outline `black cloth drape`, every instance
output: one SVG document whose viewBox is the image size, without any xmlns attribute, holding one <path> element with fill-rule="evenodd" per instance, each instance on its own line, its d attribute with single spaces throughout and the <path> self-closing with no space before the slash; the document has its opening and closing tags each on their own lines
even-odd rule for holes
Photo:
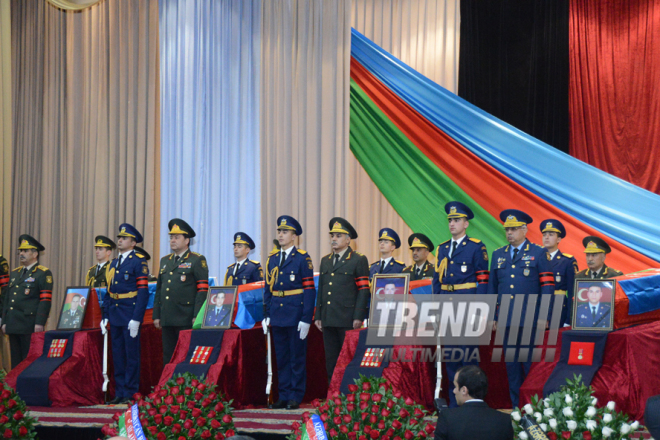
<svg viewBox="0 0 660 440">
<path fill-rule="evenodd" d="M 459 96 L 521 130 L 567 153 L 569 144 L 568 101 L 569 73 L 569 0 L 543 1 L 513 0 L 461 0 L 461 15 L 459 77 Z"/>
</svg>

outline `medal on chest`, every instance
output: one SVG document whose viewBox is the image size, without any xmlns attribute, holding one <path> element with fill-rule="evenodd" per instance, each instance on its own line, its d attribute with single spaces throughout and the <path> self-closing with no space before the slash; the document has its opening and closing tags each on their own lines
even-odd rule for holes
<svg viewBox="0 0 660 440">
<path fill-rule="evenodd" d="M 524 276 L 529 276 L 530 272 L 530 269 L 526 268 L 523 271 Z"/>
<path fill-rule="evenodd" d="M 29 295 L 30 293 L 30 289 L 29 287 L 25 289 L 24 293 L 25 295 Z"/>
<path fill-rule="evenodd" d="M 461 272 L 464 273 L 467 271 L 467 265 L 462 265 L 461 268 Z"/>
<path fill-rule="evenodd" d="M 292 272 L 290 275 L 290 281 L 293 282 L 295 281 L 295 274 Z"/>
<path fill-rule="evenodd" d="M 242 284 L 246 284 L 246 279 L 242 279 Z"/>
<path fill-rule="evenodd" d="M 556 275 L 556 281 L 557 283 L 561 282 L 561 277 L 558 273 L 558 275 Z"/>
<path fill-rule="evenodd" d="M 129 275 L 130 274 L 126 273 L 124 275 L 124 280 L 127 281 L 129 280 Z"/>
<path fill-rule="evenodd" d="M 185 282 L 186 280 L 186 275 L 184 274 L 185 275 L 181 275 L 180 280 L 181 278 L 181 282 Z"/>
</svg>

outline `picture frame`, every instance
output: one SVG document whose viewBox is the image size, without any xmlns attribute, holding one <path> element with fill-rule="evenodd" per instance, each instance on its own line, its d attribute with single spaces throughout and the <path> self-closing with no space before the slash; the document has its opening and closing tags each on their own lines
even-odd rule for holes
<svg viewBox="0 0 660 440">
<path fill-rule="evenodd" d="M 395 307 L 398 302 L 407 302 L 409 293 L 410 273 L 397 273 L 395 274 L 378 274 L 374 275 L 371 285 L 371 298 L 369 312 L 369 322 L 371 326 L 381 326 L 381 310 L 385 310 L 377 305 L 384 302 L 388 303 L 386 309 L 399 308 Z M 403 308 L 400 308 L 402 313 L 395 315 L 394 322 L 387 320 L 388 324 L 384 326 L 390 328 L 402 325 L 403 319 Z M 396 295 L 401 296 L 394 301 L 388 301 L 388 295 Z"/>
<path fill-rule="evenodd" d="M 85 316 L 87 304 L 89 299 L 92 288 L 88 286 L 72 286 L 66 288 L 66 293 L 60 311 L 60 316 L 58 320 L 57 330 L 81 330 Z"/>
<path fill-rule="evenodd" d="M 616 285 L 617 281 L 614 279 L 576 279 L 575 282 L 573 308 L 572 329 L 577 330 L 600 331 L 608 332 L 613 330 Z"/>
<path fill-rule="evenodd" d="M 233 321 L 235 305 L 238 298 L 238 286 L 215 286 L 208 289 L 202 324 L 202 329 L 230 329 Z M 221 302 L 220 306 L 217 302 Z"/>
</svg>

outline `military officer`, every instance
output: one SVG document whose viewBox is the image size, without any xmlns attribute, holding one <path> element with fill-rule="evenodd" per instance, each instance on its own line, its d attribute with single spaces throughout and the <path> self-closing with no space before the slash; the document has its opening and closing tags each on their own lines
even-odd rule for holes
<svg viewBox="0 0 660 440">
<path fill-rule="evenodd" d="M 401 273 L 405 267 L 404 263 L 391 257 L 393 252 L 400 247 L 401 243 L 399 236 L 395 231 L 389 228 L 384 228 L 379 231 L 379 244 L 380 260 L 372 264 L 369 269 L 369 278 L 370 282 L 375 274 Z"/>
<path fill-rule="evenodd" d="M 297 409 L 305 393 L 306 375 L 306 361 L 307 337 L 313 317 L 316 290 L 314 285 L 312 260 L 306 251 L 296 248 L 293 241 L 304 232 L 297 220 L 290 216 L 284 215 L 277 218 L 277 228 L 278 238 L 281 248 L 278 252 L 271 253 L 266 264 L 266 280 L 264 292 L 265 319 L 261 322 L 265 332 L 267 326 L 271 325 L 277 364 L 279 397 L 273 408 Z"/>
<path fill-rule="evenodd" d="M 46 250 L 36 239 L 26 234 L 19 236 L 19 260 L 22 265 L 11 272 L 9 283 L 3 296 L 4 303 L 2 321 L 2 331 L 9 336 L 12 368 L 14 368 L 27 357 L 29 351 L 31 335 L 34 332 L 43 332 L 51 309 L 53 277 L 51 271 L 47 268 L 38 264 L 39 252 Z"/>
<path fill-rule="evenodd" d="M 263 280 L 263 273 L 262 268 L 259 262 L 247 258 L 250 251 L 256 247 L 252 239 L 246 234 L 242 232 L 237 232 L 234 236 L 234 255 L 236 262 L 228 266 L 225 277 L 224 286 L 246 284 L 261 281 Z"/>
<path fill-rule="evenodd" d="M 560 325 L 566 326 L 570 326 L 572 317 L 573 294 L 575 274 L 579 271 L 577 262 L 573 256 L 569 254 L 563 253 L 558 249 L 559 242 L 566 236 L 566 232 L 565 228 L 561 222 L 555 219 L 546 219 L 541 222 L 540 227 L 543 237 L 543 244 L 550 255 L 550 262 L 555 280 L 555 295 L 564 295 L 565 299 L 563 303 L 561 317 Z"/>
<path fill-rule="evenodd" d="M 586 260 L 588 268 L 575 274 L 575 278 L 582 278 L 601 279 L 615 277 L 623 275 L 623 273 L 615 269 L 605 265 L 606 254 L 610 253 L 611 249 L 605 240 L 595 236 L 588 236 L 583 239 L 583 245 L 585 248 Z"/>
<path fill-rule="evenodd" d="M 77 329 L 81 326 L 81 322 L 83 318 L 83 311 L 81 307 L 80 309 L 80 304 L 82 296 L 76 293 L 72 298 L 70 302 L 70 309 L 63 311 L 58 328 L 65 329 Z"/>
<path fill-rule="evenodd" d="M 208 289 L 208 266 L 204 256 L 189 250 L 190 240 L 197 235 L 192 227 L 182 219 L 176 218 L 169 221 L 168 226 L 172 253 L 161 258 L 153 311 L 154 324 L 157 329 L 162 327 L 163 359 L 163 365 L 169 363 L 177 343 L 180 330 L 191 329 L 195 319 L 206 298 Z"/>
<path fill-rule="evenodd" d="M 526 316 L 526 310 L 531 294 L 553 295 L 555 289 L 550 257 L 546 249 L 531 242 L 526 238 L 528 226 L 534 220 L 526 213 L 513 209 L 501 211 L 500 218 L 503 222 L 508 245 L 493 251 L 488 288 L 488 294 L 498 294 L 498 305 L 504 295 L 509 295 L 512 300 L 508 309 L 504 345 L 505 355 L 510 347 L 515 354 L 514 362 L 506 362 L 506 366 L 511 400 L 514 407 L 518 407 L 520 387 L 531 367 L 531 356 L 538 318 L 548 320 L 548 315 L 539 318 L 540 305 L 542 301 L 540 296 L 536 303 L 530 340 L 522 344 L 523 327 Z M 513 315 L 515 296 L 522 296 L 522 309 L 519 315 Z M 529 349 L 527 360 L 520 363 L 519 350 Z M 509 341 L 509 333 L 517 335 L 517 339 Z"/>
<path fill-rule="evenodd" d="M 109 238 L 101 235 L 95 236 L 95 256 L 98 263 L 89 268 L 86 276 L 85 285 L 93 287 L 106 287 L 107 277 L 107 273 L 112 253 L 116 246 L 115 242 Z"/>
<path fill-rule="evenodd" d="M 142 242 L 143 238 L 137 229 L 128 223 L 123 223 L 119 228 L 117 247 L 119 254 L 110 264 L 107 277 L 108 291 L 102 306 L 103 318 L 101 325 L 103 334 L 109 321 L 112 340 L 112 349 L 115 379 L 115 399 L 110 402 L 116 404 L 129 401 L 139 388 L 140 356 L 140 344 L 139 329 L 144 317 L 149 298 L 148 287 L 149 268 L 144 256 L 134 251 L 136 244 Z"/>
<path fill-rule="evenodd" d="M 350 223 L 341 217 L 335 217 L 329 222 L 330 234 L 330 243 L 332 252 L 322 258 L 320 267 L 319 286 L 316 304 L 315 326 L 323 332 L 327 374 L 330 383 L 344 340 L 346 331 L 360 328 L 365 317 L 370 296 L 369 289 L 369 267 L 367 257 L 353 250 L 350 246 L 350 240 L 358 237 L 357 233 Z"/>
<path fill-rule="evenodd" d="M 435 266 L 428 261 L 428 254 L 434 251 L 434 246 L 429 238 L 423 234 L 419 233 L 415 233 L 409 236 L 408 241 L 409 246 L 412 252 L 412 257 L 415 264 L 406 267 L 403 271 L 405 273 L 410 273 L 410 281 L 426 279 L 431 279 L 435 272 Z"/>
<path fill-rule="evenodd" d="M 485 245 L 481 240 L 468 236 L 466 232 L 469 225 L 469 221 L 475 217 L 469 206 L 457 201 L 451 201 L 445 205 L 451 239 L 442 243 L 438 247 L 435 271 L 433 278 L 433 293 L 454 295 L 459 294 L 486 294 L 489 276 L 488 265 L 488 253 Z M 446 345 L 445 348 L 461 348 L 464 354 L 463 360 L 446 363 L 448 377 L 453 377 L 462 366 L 469 365 L 478 365 L 477 360 L 467 361 L 474 358 L 469 354 L 479 348 L 472 346 L 454 346 Z M 449 393 L 451 407 L 456 407 L 457 403 L 453 393 Z"/>
</svg>

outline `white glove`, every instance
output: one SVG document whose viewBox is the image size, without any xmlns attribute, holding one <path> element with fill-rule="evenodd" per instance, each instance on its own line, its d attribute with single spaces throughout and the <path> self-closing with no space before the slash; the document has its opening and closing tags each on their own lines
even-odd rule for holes
<svg viewBox="0 0 660 440">
<path fill-rule="evenodd" d="M 300 333 L 300 339 L 303 340 L 307 337 L 309 331 L 310 325 L 311 324 L 307 323 L 300 321 L 298 325 L 298 330 Z"/>
<path fill-rule="evenodd" d="M 132 320 L 130 320 L 128 325 L 128 329 L 130 332 L 130 337 L 134 338 L 137 337 L 140 324 L 138 321 Z"/>
<path fill-rule="evenodd" d="M 268 332 L 268 327 L 270 322 L 270 318 L 269 317 L 265 317 L 262 321 L 261 323 L 263 330 L 265 336 Z"/>
<path fill-rule="evenodd" d="M 107 319 L 103 319 L 100 324 L 100 328 L 101 328 L 102 335 L 104 335 L 106 334 L 108 330 L 107 329 L 108 320 Z"/>
</svg>

